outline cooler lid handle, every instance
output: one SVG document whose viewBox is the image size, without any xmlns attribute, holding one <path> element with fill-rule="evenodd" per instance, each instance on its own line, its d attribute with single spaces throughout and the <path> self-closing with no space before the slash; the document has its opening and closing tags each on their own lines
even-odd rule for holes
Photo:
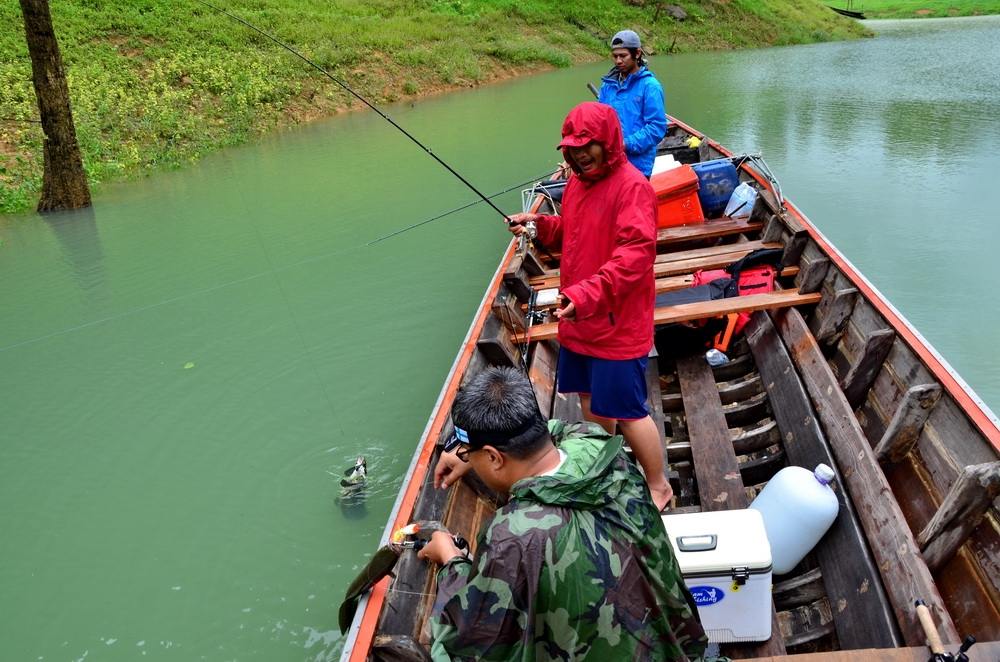
<svg viewBox="0 0 1000 662">
<path fill-rule="evenodd" d="M 707 535 L 685 536 L 681 536 L 676 538 L 677 545 L 679 550 L 685 552 L 711 551 L 717 548 L 717 536 L 713 534 L 705 534 Z"/>
</svg>

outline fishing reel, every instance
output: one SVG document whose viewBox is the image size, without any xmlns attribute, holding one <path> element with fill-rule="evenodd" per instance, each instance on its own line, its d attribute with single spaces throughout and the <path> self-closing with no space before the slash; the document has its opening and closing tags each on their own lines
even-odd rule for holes
<svg viewBox="0 0 1000 662">
<path fill-rule="evenodd" d="M 452 534 L 441 522 L 424 520 L 411 523 L 396 530 L 390 538 L 390 546 L 399 551 L 410 549 L 414 551 L 419 551 L 429 543 L 433 534 L 438 531 L 442 531 L 452 536 L 455 546 L 467 556 L 470 552 L 468 541 L 460 535 Z"/>
<path fill-rule="evenodd" d="M 966 653 L 976 642 L 976 638 L 970 634 L 966 636 L 958 651 L 954 654 L 950 653 L 945 650 L 934 622 L 931 613 L 924 600 L 918 599 L 915 603 L 916 614 L 927 638 L 927 642 L 932 654 L 928 662 L 969 662 L 969 658 Z"/>
</svg>

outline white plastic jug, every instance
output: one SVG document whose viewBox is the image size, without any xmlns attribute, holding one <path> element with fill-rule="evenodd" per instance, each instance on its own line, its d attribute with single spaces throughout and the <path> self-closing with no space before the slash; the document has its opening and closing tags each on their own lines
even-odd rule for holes
<svg viewBox="0 0 1000 662">
<path fill-rule="evenodd" d="M 783 574 L 792 570 L 819 541 L 835 520 L 839 509 L 838 498 L 829 485 L 835 476 L 834 471 L 827 465 L 820 463 L 813 472 L 798 466 L 789 466 L 778 472 L 767 484 L 749 506 L 762 514 L 768 539 L 771 546 L 774 574 Z"/>
</svg>

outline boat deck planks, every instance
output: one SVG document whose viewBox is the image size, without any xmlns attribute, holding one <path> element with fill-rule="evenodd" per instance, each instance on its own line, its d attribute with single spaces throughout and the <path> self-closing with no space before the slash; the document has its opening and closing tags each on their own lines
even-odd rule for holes
<svg viewBox="0 0 1000 662">
<path fill-rule="evenodd" d="M 691 449 L 700 498 L 702 511 L 714 511 L 748 507 L 749 502 L 741 477 L 740 468 L 732 443 L 714 376 L 704 357 L 699 355 L 678 360 L 677 367 L 686 416 Z M 738 647 L 746 650 L 753 650 L 753 654 L 785 655 L 785 644 L 780 635 L 780 626 L 772 603 L 772 637 L 767 641 L 752 646 L 744 644 Z"/>
</svg>

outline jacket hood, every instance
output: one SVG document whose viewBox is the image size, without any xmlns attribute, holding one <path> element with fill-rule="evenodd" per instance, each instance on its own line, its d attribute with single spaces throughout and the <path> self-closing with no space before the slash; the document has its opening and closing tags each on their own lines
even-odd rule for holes
<svg viewBox="0 0 1000 662">
<path fill-rule="evenodd" d="M 584 180 L 594 181 L 603 177 L 626 162 L 623 137 L 620 122 L 614 109 L 610 106 L 596 102 L 584 102 L 573 108 L 564 121 L 562 128 L 562 142 L 560 143 L 564 156 L 578 177 Z M 578 170 L 574 162 L 569 156 L 566 145 L 581 146 L 591 141 L 599 143 L 604 148 L 605 165 L 596 172 L 584 175 Z"/>
<path fill-rule="evenodd" d="M 614 464 L 622 447 L 622 437 L 616 436 L 597 443 L 587 439 L 567 439 L 559 446 L 568 456 L 557 472 L 550 476 L 538 476 L 522 479 L 511 487 L 511 497 L 548 505 L 569 507 L 577 509 L 597 509 L 615 501 L 626 486 Z"/>
</svg>

